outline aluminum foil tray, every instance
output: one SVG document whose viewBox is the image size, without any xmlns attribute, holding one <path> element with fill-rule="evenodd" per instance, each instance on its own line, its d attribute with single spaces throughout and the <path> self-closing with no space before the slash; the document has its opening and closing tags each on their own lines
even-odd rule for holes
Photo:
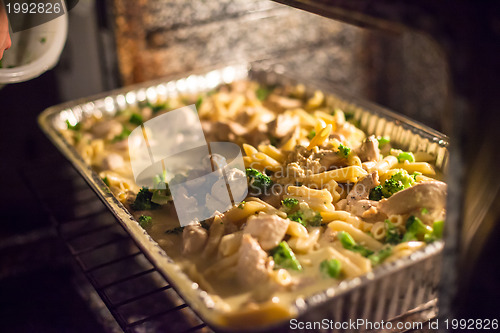
<svg viewBox="0 0 500 333">
<path fill-rule="evenodd" d="M 46 109 L 39 117 L 39 124 L 48 137 L 77 170 L 133 238 L 144 253 L 171 284 L 188 305 L 215 331 L 232 331 L 225 325 L 222 314 L 215 309 L 212 299 L 183 273 L 165 252 L 140 226 L 120 202 L 113 196 L 100 178 L 63 137 L 58 131 L 66 128 L 66 120 L 74 118 L 78 121 L 93 114 L 112 114 L 145 101 L 153 102 L 180 93 L 193 93 L 211 90 L 220 85 L 247 78 L 263 84 L 297 84 L 297 80 L 284 75 L 278 66 L 256 68 L 245 64 L 232 66 L 191 75 L 178 79 L 165 79 L 132 86 L 87 98 L 66 103 Z M 299 298 L 295 302 L 298 314 L 297 322 L 322 322 L 326 319 L 331 324 L 321 332 L 336 331 L 334 323 L 344 323 L 361 319 L 372 322 L 379 322 L 395 318 L 436 300 L 439 281 L 443 242 L 438 240 L 408 257 L 380 265 L 367 275 L 343 281 L 339 285 L 303 299 Z M 319 89 L 332 97 L 339 108 L 354 113 L 354 117 L 368 134 L 389 135 L 392 143 L 402 149 L 427 152 L 435 156 L 435 164 L 438 170 L 445 171 L 448 159 L 448 137 L 417 122 L 368 102 L 345 95 L 328 86 L 300 81 L 310 90 Z M 260 327 L 257 331 L 288 331 L 294 326 L 287 320 L 264 327 Z"/>
</svg>

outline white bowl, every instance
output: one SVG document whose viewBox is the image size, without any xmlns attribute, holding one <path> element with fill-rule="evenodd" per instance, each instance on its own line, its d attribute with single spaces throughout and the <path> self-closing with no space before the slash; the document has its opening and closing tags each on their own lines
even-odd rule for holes
<svg viewBox="0 0 500 333">
<path fill-rule="evenodd" d="M 39 76 L 46 71 L 53 68 L 58 61 L 67 38 L 68 22 L 67 13 L 55 19 L 38 26 L 22 31 L 14 33 L 11 32 L 12 45 L 10 49 L 4 52 L 2 63 L 2 68 L 0 68 L 0 84 L 13 83 L 26 81 Z"/>
</svg>

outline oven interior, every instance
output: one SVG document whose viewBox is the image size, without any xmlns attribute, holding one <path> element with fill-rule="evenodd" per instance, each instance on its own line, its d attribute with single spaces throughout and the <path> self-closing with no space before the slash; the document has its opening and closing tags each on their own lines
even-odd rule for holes
<svg viewBox="0 0 500 333">
<path fill-rule="evenodd" d="M 435 4 L 431 1 L 234 1 L 195 1 L 184 3 L 169 0 L 132 2 L 123 0 L 103 1 L 80 1 L 70 13 L 69 37 L 61 61 L 55 69 L 32 81 L 4 87 L 0 91 L 0 108 L 3 116 L 0 146 L 3 158 L 1 177 L 4 217 L 0 240 L 0 308 L 0 319 L 6 331 L 75 332 L 165 332 L 210 332 L 209 328 L 183 303 L 85 183 L 52 146 L 36 126 L 36 115 L 51 105 L 126 85 L 228 63 L 253 62 L 262 65 L 279 63 L 290 76 L 310 81 L 334 83 L 339 90 L 380 104 L 445 133 L 451 137 L 451 159 L 448 182 L 450 187 L 445 256 L 439 302 L 408 315 L 408 319 L 430 318 L 439 316 L 486 317 L 495 311 L 487 305 L 500 296 L 500 290 L 496 285 L 500 270 L 494 256 L 498 253 L 499 211 L 493 204 L 499 200 L 499 183 L 493 181 L 498 159 L 499 141 L 494 130 L 500 122 L 494 108 L 498 101 L 498 65 L 494 55 L 500 51 L 500 5 L 487 1 L 479 5 L 459 0 L 455 5 Z"/>
</svg>

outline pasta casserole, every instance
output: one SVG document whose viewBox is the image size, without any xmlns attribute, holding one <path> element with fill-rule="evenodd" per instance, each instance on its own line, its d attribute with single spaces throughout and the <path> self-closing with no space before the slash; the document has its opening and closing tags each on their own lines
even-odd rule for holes
<svg viewBox="0 0 500 333">
<path fill-rule="evenodd" d="M 226 325 L 234 327 L 254 326 L 294 316 L 296 300 L 347 280 L 367 274 L 382 264 L 407 256 L 442 237 L 447 186 L 433 164 L 435 157 L 425 152 L 402 150 L 391 142 L 391 138 L 366 135 L 350 111 L 337 108 L 334 99 L 320 91 L 309 94 L 302 85 L 286 86 L 264 86 L 252 81 L 244 80 L 221 86 L 215 90 L 195 95 L 179 95 L 153 103 L 141 103 L 111 116 L 95 115 L 72 122 L 67 120 L 67 128 L 61 132 L 88 165 L 92 166 L 112 193 L 130 212 L 142 226 L 188 276 L 210 295 L 217 307 L 226 314 Z M 248 182 L 248 195 L 245 200 L 212 218 L 180 227 L 168 184 L 174 180 L 187 179 L 201 172 L 195 164 L 184 174 L 171 175 L 165 172 L 155 175 L 153 182 L 165 184 L 161 189 L 141 187 L 135 184 L 127 149 L 135 142 L 127 139 L 133 129 L 156 116 L 195 103 L 207 142 L 229 141 L 238 144 L 244 153 L 245 172 Z M 218 188 L 212 188 L 214 198 Z"/>
</svg>

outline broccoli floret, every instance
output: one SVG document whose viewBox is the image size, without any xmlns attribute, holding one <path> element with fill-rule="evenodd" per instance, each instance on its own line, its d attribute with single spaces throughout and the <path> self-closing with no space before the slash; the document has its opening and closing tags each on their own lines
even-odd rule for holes
<svg viewBox="0 0 500 333">
<path fill-rule="evenodd" d="M 413 177 L 411 175 L 410 176 L 406 170 L 402 170 L 392 176 L 391 179 L 392 179 L 399 182 L 403 185 L 405 189 L 412 186 L 413 185 L 415 181 Z"/>
<path fill-rule="evenodd" d="M 148 229 L 152 226 L 153 222 L 152 221 L 152 217 L 150 216 L 145 215 L 141 215 L 138 220 L 138 221 L 140 225 L 143 229 Z"/>
<path fill-rule="evenodd" d="M 320 213 L 318 212 L 316 212 L 316 213 L 312 218 L 308 219 L 308 222 L 310 226 L 316 227 L 321 226 L 322 222 L 322 217 Z"/>
<path fill-rule="evenodd" d="M 293 198 L 287 198 L 283 200 L 282 201 L 282 205 L 289 209 L 293 209 L 294 208 L 298 205 L 299 201 L 297 199 Z"/>
<path fill-rule="evenodd" d="M 291 220 L 297 222 L 301 224 L 305 227 L 307 227 L 307 223 L 304 219 L 304 215 L 302 211 L 299 210 L 291 214 L 287 214 L 289 215 L 287 217 Z"/>
<path fill-rule="evenodd" d="M 361 245 L 357 244 L 350 234 L 346 232 L 342 231 L 341 231 L 337 233 L 337 237 L 340 241 L 343 247 L 351 251 L 360 253 L 362 256 L 367 257 L 373 254 L 374 252 L 368 249 Z"/>
<path fill-rule="evenodd" d="M 351 150 L 351 149 L 347 147 L 342 144 L 340 144 L 338 148 L 338 149 L 337 153 L 344 158 L 347 158 Z"/>
<path fill-rule="evenodd" d="M 401 236 L 398 228 L 394 226 L 395 225 L 388 220 L 385 220 L 386 228 L 386 232 L 385 241 L 390 244 L 398 244 L 401 240 Z"/>
<path fill-rule="evenodd" d="M 300 223 L 305 227 L 310 226 L 316 227 L 321 226 L 322 222 L 322 217 L 320 213 L 313 210 L 309 208 L 305 209 L 301 209 L 296 211 L 292 213 L 288 213 L 288 218 L 293 221 Z"/>
<path fill-rule="evenodd" d="M 272 182 L 269 176 L 266 175 L 255 169 L 251 168 L 246 168 L 246 174 L 248 179 L 250 192 L 249 194 L 254 195 L 259 195 L 267 193 L 268 189 L 272 186 Z"/>
<path fill-rule="evenodd" d="M 332 278 L 337 278 L 340 276 L 341 270 L 341 264 L 339 260 L 335 259 L 331 259 L 329 260 L 325 260 L 320 263 L 320 271 L 321 271 L 323 275 L 328 276 Z"/>
<path fill-rule="evenodd" d="M 272 252 L 273 259 L 276 265 L 276 266 L 284 268 L 289 268 L 294 270 L 301 271 L 302 267 L 300 263 L 295 256 L 295 255 L 289 246 L 286 241 L 282 241 Z"/>
<path fill-rule="evenodd" d="M 442 220 L 438 221 L 435 221 L 433 224 L 433 231 L 432 233 L 438 238 L 442 238 L 443 234 L 444 226 L 444 221 Z"/>
<path fill-rule="evenodd" d="M 341 243 L 344 248 L 348 249 L 355 245 L 356 243 L 352 236 L 346 232 L 342 231 L 340 231 L 339 233 L 338 231 L 337 237 Z"/>
<path fill-rule="evenodd" d="M 277 147 L 279 145 L 280 141 L 280 139 L 278 139 L 278 138 L 274 136 L 269 134 L 268 137 L 271 145 Z"/>
<path fill-rule="evenodd" d="M 200 96 L 197 100 L 195 104 L 196 109 L 199 110 L 199 109 L 203 102 L 203 97 Z"/>
<path fill-rule="evenodd" d="M 121 141 L 127 139 L 131 132 L 129 129 L 125 128 L 124 127 L 122 131 L 119 135 L 115 136 L 112 140 L 112 142 L 116 142 Z"/>
<path fill-rule="evenodd" d="M 443 231 L 444 227 L 444 221 L 440 220 L 441 221 L 434 221 L 432 229 L 432 233 L 425 234 L 424 239 L 425 242 L 430 243 L 437 240 L 442 238 Z"/>
<path fill-rule="evenodd" d="M 383 186 L 382 187 L 382 193 L 385 198 L 389 198 L 391 196 L 395 193 L 404 189 L 404 185 L 400 182 L 392 178 L 385 181 Z"/>
<path fill-rule="evenodd" d="M 403 237 L 403 242 L 413 241 L 414 240 L 425 239 L 425 236 L 433 233 L 433 229 L 431 227 L 427 226 L 418 218 L 412 215 L 407 219 L 406 226 L 406 232 Z"/>
<path fill-rule="evenodd" d="M 157 207 L 161 206 L 151 201 L 153 194 L 147 187 L 143 187 L 138 193 L 134 202 L 131 206 L 134 210 L 138 211 L 145 210 L 149 210 L 159 208 Z"/>
<path fill-rule="evenodd" d="M 170 107 L 167 103 L 153 104 L 149 102 L 145 105 L 153 110 L 152 111 L 154 115 L 155 114 L 162 110 L 170 108 Z"/>
<path fill-rule="evenodd" d="M 132 114 L 129 119 L 129 121 L 131 124 L 140 125 L 143 123 L 143 119 L 141 114 L 137 113 L 132 113 Z"/>
<path fill-rule="evenodd" d="M 375 187 L 370 191 L 369 198 L 371 200 L 378 201 L 382 199 L 383 198 L 382 189 L 382 185 L 379 185 Z"/>
<path fill-rule="evenodd" d="M 368 199 L 378 201 L 384 198 L 388 198 L 397 192 L 407 188 L 413 185 L 415 181 L 414 181 L 413 177 L 408 174 L 406 170 L 402 170 L 392 176 L 384 182 L 384 184 L 377 186 L 371 190 Z"/>
</svg>

